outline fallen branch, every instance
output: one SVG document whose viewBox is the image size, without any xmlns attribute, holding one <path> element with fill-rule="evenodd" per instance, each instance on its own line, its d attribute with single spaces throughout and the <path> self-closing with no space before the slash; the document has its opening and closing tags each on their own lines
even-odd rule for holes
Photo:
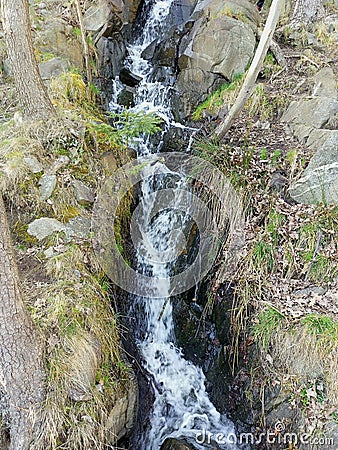
<svg viewBox="0 0 338 450">
<path fill-rule="evenodd" d="M 273 0 L 265 26 L 255 54 L 241 89 L 234 104 L 225 118 L 215 130 L 214 134 L 218 139 L 222 139 L 230 128 L 233 122 L 242 110 L 246 102 L 252 93 L 255 83 L 268 49 L 271 43 L 274 32 L 280 15 L 284 0 Z"/>
<path fill-rule="evenodd" d="M 272 39 L 269 48 L 275 58 L 277 63 L 283 68 L 287 66 L 287 61 L 280 47 L 276 41 Z M 260 40 L 262 36 L 262 31 L 258 29 L 257 36 L 258 36 Z"/>
<path fill-rule="evenodd" d="M 319 69 L 320 65 L 305 55 L 303 54 L 294 54 L 286 56 L 288 58 L 302 58 L 314 65 L 317 69 L 318 67 Z"/>
</svg>

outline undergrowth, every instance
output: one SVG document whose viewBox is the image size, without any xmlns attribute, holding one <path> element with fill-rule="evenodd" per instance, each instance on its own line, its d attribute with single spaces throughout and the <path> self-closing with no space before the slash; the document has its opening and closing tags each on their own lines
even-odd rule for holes
<svg viewBox="0 0 338 450">
<path fill-rule="evenodd" d="M 106 448 L 116 443 L 115 426 L 111 421 L 110 414 L 117 400 L 125 395 L 132 382 L 132 373 L 121 351 L 115 313 L 110 306 L 109 289 L 104 274 L 98 266 L 89 238 L 70 240 L 61 232 L 39 242 L 27 233 L 27 224 L 38 217 L 53 217 L 65 223 L 77 216 L 89 219 L 90 206 L 78 204 L 71 180 L 81 180 L 95 192 L 105 177 L 100 157 L 110 151 L 119 166 L 131 160 L 128 146 L 139 134 L 152 134 L 160 130 L 161 120 L 154 115 L 126 112 L 119 115 L 106 114 L 97 106 L 94 91 L 76 71 L 60 75 L 50 83 L 49 94 L 57 110 L 57 117 L 49 121 L 22 121 L 20 115 L 0 125 L 0 190 L 15 213 L 13 231 L 16 239 L 15 246 L 26 266 L 23 272 L 25 297 L 33 320 L 46 340 L 46 397 L 40 430 L 32 448 L 37 450 Z M 39 184 L 43 173 L 56 176 L 57 184 L 48 201 L 41 200 Z M 131 197 L 127 196 L 121 204 L 121 217 L 128 217 Z M 27 157 L 40 167 L 37 171 L 28 169 Z M 48 258 L 45 250 L 50 251 Z"/>
</svg>

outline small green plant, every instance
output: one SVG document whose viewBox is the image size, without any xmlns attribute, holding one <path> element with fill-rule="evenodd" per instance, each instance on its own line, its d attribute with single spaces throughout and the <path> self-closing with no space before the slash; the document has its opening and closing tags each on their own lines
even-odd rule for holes
<svg viewBox="0 0 338 450">
<path fill-rule="evenodd" d="M 260 159 L 265 161 L 266 160 L 268 159 L 268 150 L 266 148 L 262 148 L 260 152 Z"/>
<path fill-rule="evenodd" d="M 267 348 L 269 344 L 271 337 L 273 333 L 278 327 L 282 325 L 286 318 L 282 313 L 272 306 L 269 306 L 259 314 L 257 323 L 254 324 L 253 330 L 253 334 L 255 339 L 262 344 L 263 348 Z"/>
<path fill-rule="evenodd" d="M 330 339 L 331 341 L 338 342 L 338 323 L 334 321 L 331 317 L 317 314 L 310 314 L 304 318 L 302 322 L 306 325 L 310 333 L 320 339 Z"/>
<path fill-rule="evenodd" d="M 98 143 L 107 143 L 112 146 L 130 145 L 133 140 L 142 134 L 151 135 L 161 130 L 160 125 L 162 121 L 159 117 L 153 114 L 147 114 L 140 112 L 136 113 L 126 110 L 119 114 L 110 114 L 110 118 L 112 119 L 112 126 L 102 121 L 98 121 L 88 122 L 88 128 L 95 137 Z"/>
<path fill-rule="evenodd" d="M 278 241 L 279 234 L 279 230 L 282 224 L 285 220 L 285 216 L 284 215 L 277 212 L 273 209 L 271 209 L 268 215 L 267 222 L 265 228 L 266 231 L 269 235 L 274 245 L 277 245 Z"/>
<path fill-rule="evenodd" d="M 256 242 L 253 248 L 253 252 L 252 256 L 253 258 L 253 263 L 256 269 L 262 273 L 271 272 L 273 268 L 274 261 L 273 254 L 273 249 L 271 245 L 261 240 Z"/>
<path fill-rule="evenodd" d="M 282 154 L 281 150 L 277 149 L 279 150 L 275 150 L 273 154 L 271 159 L 272 163 L 272 164 L 276 165 L 280 160 Z"/>
<path fill-rule="evenodd" d="M 74 27 L 72 31 L 73 31 L 74 36 L 79 37 L 80 37 L 82 33 L 80 28 L 76 27 Z"/>
<path fill-rule="evenodd" d="M 239 87 L 244 74 L 235 74 L 232 82 L 226 83 L 219 88 L 213 93 L 202 103 L 197 107 L 195 111 L 192 115 L 193 120 L 197 121 L 201 119 L 204 111 L 207 110 L 212 113 L 216 113 L 226 102 L 227 98 L 230 93 L 234 93 Z"/>
</svg>

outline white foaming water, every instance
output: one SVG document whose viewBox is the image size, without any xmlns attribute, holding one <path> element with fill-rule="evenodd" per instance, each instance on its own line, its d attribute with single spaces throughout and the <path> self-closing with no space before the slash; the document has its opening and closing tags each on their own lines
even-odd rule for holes
<svg viewBox="0 0 338 450">
<path fill-rule="evenodd" d="M 153 377 L 154 383 L 155 399 L 150 418 L 150 426 L 135 450 L 158 450 L 166 437 L 189 438 L 196 448 L 205 449 L 216 445 L 198 444 L 195 440 L 195 436 L 204 429 L 214 434 L 220 433 L 226 436 L 235 432 L 233 423 L 219 413 L 209 399 L 205 387 L 205 377 L 202 370 L 185 359 L 181 350 L 177 348 L 175 340 L 172 306 L 168 300 L 171 291 L 170 282 L 164 282 L 173 266 L 171 255 L 178 255 L 180 245 L 184 247 L 184 243 L 180 242 L 183 219 L 175 210 L 175 202 L 179 202 L 179 195 L 173 197 L 169 207 L 152 218 L 152 212 L 156 198 L 156 190 L 165 187 L 165 175 L 169 171 L 160 161 L 144 169 L 140 203 L 143 213 L 137 225 L 141 239 L 138 249 L 138 270 L 160 280 L 162 299 L 152 299 L 138 298 L 134 300 L 143 306 L 145 321 L 145 335 L 138 343 L 140 351 L 144 359 L 144 367 Z M 155 40 L 159 41 L 164 32 L 163 26 L 169 13 L 173 0 L 155 0 L 141 35 L 134 44 L 128 46 L 129 55 L 127 65 L 131 72 L 143 78 L 136 90 L 134 111 L 155 112 L 162 117 L 166 124 L 184 127 L 180 124 L 174 124 L 170 108 L 168 87 L 158 82 L 149 82 L 152 68 L 150 63 L 141 58 L 144 49 Z M 138 143 L 137 149 L 140 156 L 156 151 L 147 140 Z M 110 104 L 113 110 L 117 102 L 116 96 L 121 90 L 121 86 L 117 80 L 115 96 Z M 182 175 L 176 174 L 175 181 L 177 188 L 185 182 Z M 217 447 L 223 449 L 238 449 L 234 444 L 222 444 Z M 176 243 L 176 248 L 170 248 Z"/>
</svg>

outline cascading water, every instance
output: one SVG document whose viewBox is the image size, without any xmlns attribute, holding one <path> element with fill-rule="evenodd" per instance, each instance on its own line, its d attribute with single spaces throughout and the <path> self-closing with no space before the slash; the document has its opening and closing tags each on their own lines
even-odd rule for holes
<svg viewBox="0 0 338 450">
<path fill-rule="evenodd" d="M 162 298 L 135 297 L 132 302 L 138 305 L 133 314 L 142 312 L 143 330 L 139 337 L 138 344 L 147 372 L 152 375 L 155 398 L 150 419 L 150 425 L 135 450 L 158 450 L 163 442 L 168 437 L 184 438 L 190 440 L 197 449 L 216 448 L 213 440 L 202 442 L 196 438 L 203 429 L 211 432 L 216 436 L 218 432 L 224 436 L 234 435 L 234 426 L 227 418 L 219 413 L 209 399 L 204 385 L 205 377 L 202 370 L 185 359 L 180 349 L 176 347 L 171 303 L 167 301 L 171 294 L 170 282 L 163 282 L 159 289 Z M 137 226 L 140 238 L 137 250 L 137 272 L 150 274 L 155 279 L 167 279 L 175 264 L 175 256 L 179 253 L 181 242 L 180 228 L 186 219 L 175 211 L 175 204 L 180 201 L 180 192 L 171 199 L 167 208 L 154 216 L 153 211 L 156 191 L 164 187 L 167 181 L 168 169 L 159 160 L 143 169 L 141 188 L 140 209 L 143 213 L 138 215 Z M 165 31 L 165 25 L 173 0 L 157 0 L 151 6 L 148 19 L 141 35 L 128 48 L 128 57 L 126 64 L 132 73 L 142 78 L 136 90 L 134 111 L 156 112 L 164 121 L 167 126 L 183 126 L 174 123 L 169 104 L 169 89 L 166 85 L 151 79 L 152 65 L 141 57 L 143 50 L 155 40 L 160 40 Z M 142 156 L 159 151 L 148 141 L 141 141 L 137 145 L 138 156 Z M 120 83 L 117 79 L 115 85 L 115 95 L 111 103 L 111 109 L 116 111 L 117 99 Z M 176 189 L 185 182 L 185 177 L 179 174 L 172 174 Z M 239 448 L 234 444 L 219 441 L 218 448 L 231 449 Z M 174 241 L 175 248 L 171 249 Z"/>
</svg>

